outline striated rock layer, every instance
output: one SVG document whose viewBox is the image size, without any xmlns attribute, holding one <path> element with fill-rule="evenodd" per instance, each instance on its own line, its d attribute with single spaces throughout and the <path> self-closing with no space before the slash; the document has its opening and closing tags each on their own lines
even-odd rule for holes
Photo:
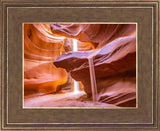
<svg viewBox="0 0 160 131">
<path fill-rule="evenodd" d="M 92 43 L 92 46 L 100 48 L 105 45 L 117 39 L 122 37 L 135 36 L 136 34 L 136 24 L 51 24 L 51 31 L 55 34 L 61 35 L 62 36 L 66 36 L 66 37 L 78 39 L 80 41 L 84 42 L 88 42 Z"/>
<path fill-rule="evenodd" d="M 41 92 L 48 93 L 52 92 L 56 92 L 58 90 L 58 86 L 63 84 L 66 83 L 67 79 L 67 72 L 63 69 L 57 69 L 52 63 L 62 52 L 62 46 L 65 40 L 65 37 L 61 37 L 53 34 L 50 29 L 50 25 L 46 24 L 24 24 L 24 94 L 27 95 L 28 93 Z"/>
<path fill-rule="evenodd" d="M 59 35 L 66 36 L 87 42 L 91 42 L 96 49 L 91 51 L 71 52 L 66 53 L 60 56 L 53 62 L 56 67 L 60 67 L 66 69 L 66 71 L 71 73 L 71 75 L 74 79 L 83 83 L 84 89 L 88 96 L 92 96 L 91 88 L 89 72 L 88 57 L 92 54 L 94 57 L 94 63 L 98 94 L 99 92 L 99 101 L 100 101 L 119 106 L 136 107 L 136 24 L 128 24 L 116 25 L 112 24 L 102 25 L 86 25 L 72 24 L 70 25 L 51 25 L 52 32 L 56 33 Z M 94 55 L 93 54 L 98 50 L 98 53 Z"/>
<path fill-rule="evenodd" d="M 71 38 L 67 38 L 64 36 L 53 34 L 52 32 L 49 24 L 24 24 L 24 94 L 39 92 L 48 93 L 56 92 L 62 88 L 62 87 L 66 86 L 71 83 L 72 79 L 71 79 L 69 74 L 65 71 L 66 70 L 61 68 L 57 68 L 53 65 L 53 61 L 62 54 L 73 50 L 73 43 Z M 84 42 L 78 41 L 78 46 L 79 50 L 84 50 L 82 51 L 90 50 L 94 48 L 90 42 Z"/>
</svg>

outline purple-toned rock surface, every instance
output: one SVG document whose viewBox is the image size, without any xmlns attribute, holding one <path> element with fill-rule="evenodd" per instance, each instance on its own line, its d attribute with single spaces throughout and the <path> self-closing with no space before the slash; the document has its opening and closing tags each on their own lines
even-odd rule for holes
<svg viewBox="0 0 160 131">
<path fill-rule="evenodd" d="M 51 24 L 51 29 L 53 33 L 64 36 L 72 38 L 75 38 L 83 42 L 90 42 L 92 43 L 94 47 L 98 47 L 98 48 L 103 46 L 119 38 L 131 36 L 135 36 L 136 34 L 136 24 Z"/>
<path fill-rule="evenodd" d="M 96 78 L 98 91 L 101 95 L 101 91 L 106 89 L 111 86 L 115 86 L 113 85 L 120 82 L 123 83 L 119 88 L 121 89 L 122 88 L 126 90 L 128 89 L 123 87 L 123 84 L 126 85 L 126 83 L 130 83 L 133 87 L 133 90 L 131 87 L 131 93 L 130 91 L 124 92 L 122 89 L 121 91 L 117 96 L 118 98 L 119 94 L 123 99 L 127 98 L 129 101 L 130 99 L 134 101 L 133 103 L 135 103 L 136 96 L 135 83 L 135 79 L 134 81 L 132 80 L 136 75 L 136 37 L 134 36 L 130 36 L 132 37 L 122 38 L 118 39 L 108 44 L 99 50 L 98 55 L 97 53 L 94 57 L 94 62 Z M 65 68 L 67 71 L 71 73 L 71 75 L 75 80 L 80 81 L 83 83 L 85 92 L 90 96 L 91 94 L 91 88 L 89 71 L 88 58 L 90 54 L 94 53 L 94 50 L 90 51 L 84 52 L 72 52 L 66 53 L 58 57 L 56 61 L 54 61 L 54 65 L 57 67 Z M 109 102 L 105 99 L 100 98 L 100 100 L 102 100 L 106 102 Z M 111 99 L 114 96 L 108 96 L 106 97 Z M 122 79 L 126 79 L 125 81 Z M 114 104 L 116 103 L 111 103 Z"/>
<path fill-rule="evenodd" d="M 94 57 L 94 63 L 98 94 L 99 92 L 99 101 L 113 104 L 119 106 L 135 107 L 136 105 L 136 24 L 126 24 L 118 25 L 110 24 L 94 25 L 96 24 L 84 25 L 72 24 L 70 25 L 51 25 L 52 32 L 56 33 L 63 36 L 68 36 L 71 38 L 75 38 L 81 41 L 91 42 L 98 52 Z M 71 76 L 76 80 L 82 82 L 84 86 L 84 89 L 88 96 L 92 95 L 91 89 L 90 78 L 89 70 L 88 57 L 96 51 L 91 49 L 90 51 L 70 52 L 64 54 L 59 57 L 53 62 L 56 67 L 60 67 L 66 69 L 67 72 L 70 72 Z"/>
</svg>

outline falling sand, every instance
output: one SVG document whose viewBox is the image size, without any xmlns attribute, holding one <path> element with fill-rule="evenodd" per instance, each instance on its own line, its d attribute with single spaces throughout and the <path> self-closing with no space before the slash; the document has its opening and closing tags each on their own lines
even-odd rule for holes
<svg viewBox="0 0 160 131">
<path fill-rule="evenodd" d="M 95 73 L 93 60 L 95 55 L 99 52 L 99 50 L 95 50 L 94 53 L 91 54 L 88 58 L 89 68 L 90 74 L 91 88 L 92 92 L 93 102 L 94 105 L 98 104 L 98 100 L 97 87 L 96 78 Z"/>
</svg>

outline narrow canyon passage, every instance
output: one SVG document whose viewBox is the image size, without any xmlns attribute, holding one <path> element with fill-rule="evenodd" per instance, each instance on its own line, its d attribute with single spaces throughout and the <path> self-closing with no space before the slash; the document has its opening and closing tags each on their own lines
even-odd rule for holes
<svg viewBox="0 0 160 131">
<path fill-rule="evenodd" d="M 24 107 L 136 107 L 136 31 L 136 24 L 24 24 Z"/>
</svg>

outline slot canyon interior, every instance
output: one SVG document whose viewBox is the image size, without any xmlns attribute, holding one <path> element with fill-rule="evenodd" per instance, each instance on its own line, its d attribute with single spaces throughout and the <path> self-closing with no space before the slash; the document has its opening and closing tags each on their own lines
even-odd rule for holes
<svg viewBox="0 0 160 131">
<path fill-rule="evenodd" d="M 24 57 L 23 61 L 24 69 L 24 86 L 23 90 L 24 98 L 24 107 L 100 107 L 136 107 L 137 100 L 136 97 L 136 24 L 24 24 Z"/>
</svg>

